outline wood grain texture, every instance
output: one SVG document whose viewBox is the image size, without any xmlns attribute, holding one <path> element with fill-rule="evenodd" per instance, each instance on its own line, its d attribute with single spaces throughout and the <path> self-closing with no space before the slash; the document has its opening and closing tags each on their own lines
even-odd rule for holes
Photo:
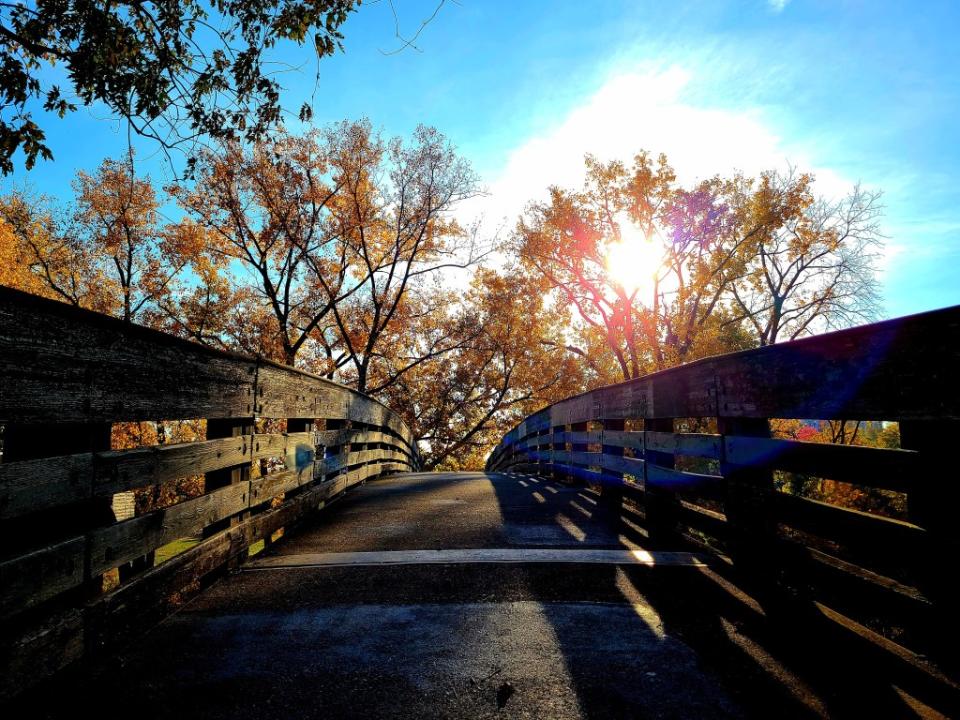
<svg viewBox="0 0 960 720">
<path fill-rule="evenodd" d="M 79 585 L 87 579 L 84 570 L 86 540 L 82 536 L 68 539 L 0 562 L 0 617 L 6 618 L 31 607 Z"/>
<path fill-rule="evenodd" d="M 347 429 L 307 432 L 267 434 L 254 434 L 252 459 L 275 456 L 286 456 L 297 448 L 335 447 L 347 444 L 355 445 L 376 444 L 386 445 L 400 453 L 407 458 L 411 458 L 411 453 L 407 444 L 390 434 L 378 431 L 351 428 Z"/>
<path fill-rule="evenodd" d="M 728 436 L 723 439 L 726 461 L 732 464 L 782 470 L 902 492 L 907 492 L 916 486 L 916 479 L 920 466 L 918 453 L 914 451 L 887 449 L 763 438 Z"/>
<path fill-rule="evenodd" d="M 64 456 L 0 464 L 0 519 L 5 519 L 94 497 L 109 497 L 116 493 L 234 466 L 251 460 L 249 435 L 214 440 Z"/>
<path fill-rule="evenodd" d="M 0 463 L 0 520 L 5 520 L 63 505 L 79 502 L 93 497 L 94 475 L 93 453 L 78 454 L 8 463 Z"/>
<path fill-rule="evenodd" d="M 106 316 L 0 286 L 0 419 L 17 423 L 130 421 L 143 420 L 244 417 L 249 416 L 348 419 L 390 429 L 412 448 L 412 435 L 401 419 L 382 404 L 362 394 L 313 375 L 270 362 L 221 351 Z"/>
<path fill-rule="evenodd" d="M 923 552 L 926 533 L 923 529 L 913 524 L 780 492 L 774 494 L 777 519 L 784 523 L 805 531 L 868 549 L 872 554 L 883 555 L 894 551 L 898 554 L 909 555 Z"/>
<path fill-rule="evenodd" d="M 641 378 L 591 391 L 556 403 L 522 421 L 506 435 L 491 457 L 498 457 L 498 451 L 543 428 L 601 419 L 708 417 L 895 420 L 900 419 L 960 419 L 960 378 L 953 369 L 960 363 L 960 306 L 765 347 L 701 360 Z"/>
<path fill-rule="evenodd" d="M 147 570 L 122 586 L 85 605 L 42 620 L 39 624 L 15 628 L 2 639 L 7 654 L 0 679 L 0 699 L 9 697 L 33 685 L 68 665 L 124 645 L 144 632 L 180 606 L 185 598 L 180 592 L 185 588 L 196 587 L 203 578 L 217 571 L 245 552 L 250 545 L 282 528 L 288 528 L 308 517 L 350 488 L 368 477 L 378 475 L 389 463 L 362 467 L 333 482 L 317 485 L 280 506 L 258 514 L 211 537 L 167 562 Z"/>
<path fill-rule="evenodd" d="M 408 446 L 412 446 L 412 434 L 400 418 L 381 403 L 358 392 L 316 376 L 284 366 L 263 362 L 258 370 L 256 412 L 257 417 L 273 418 L 288 417 L 337 419 L 354 421 L 385 428 L 397 433 Z"/>
<path fill-rule="evenodd" d="M 5 421 L 22 423 L 124 421 L 159 419 L 184 419 L 241 415 L 250 412 L 257 361 L 221 352 L 119 320 L 0 287 L 0 415 Z"/>
<path fill-rule="evenodd" d="M 202 496 L 113 525 L 93 531 L 90 537 L 90 565 L 92 574 L 101 573 L 147 553 L 174 540 L 196 534 L 209 525 L 247 509 L 249 505 L 250 481 L 244 481 L 217 489 Z"/>
<path fill-rule="evenodd" d="M 6 463 L 0 464 L 0 520 L 28 535 L 30 517 L 53 518 L 56 513 L 91 512 L 116 494 L 200 474 L 207 478 L 206 494 L 118 523 L 98 514 L 52 541 L 42 533 L 26 538 L 0 562 L 0 614 L 3 618 L 4 692 L 8 693 L 53 672 L 90 651 L 114 644 L 135 628 L 154 622 L 172 609 L 169 597 L 244 556 L 251 544 L 304 517 L 367 478 L 418 467 L 419 459 L 412 433 L 399 416 L 371 398 L 321 378 L 260 359 L 222 352 L 112 318 L 0 287 L 0 418 L 7 431 Z M 109 451 L 111 422 L 206 419 L 209 440 L 120 451 Z M 81 596 L 65 594 L 120 566 L 121 588 L 105 597 L 45 618 L 27 610 L 79 601 Z M 205 535 L 200 545 L 158 568 L 142 563 L 133 576 L 127 563 L 150 558 L 152 551 L 178 538 Z M 331 422 L 329 431 L 254 434 L 256 418 L 287 418 L 292 430 L 310 430 L 315 420 Z M 253 461 L 269 457 L 283 457 L 284 470 L 250 479 Z M 33 620 L 22 628 L 5 619 L 26 616 Z M 283 497 L 278 507 L 267 503 Z"/>
<path fill-rule="evenodd" d="M 648 449 L 672 454 L 715 459 L 720 459 L 722 450 L 722 437 L 718 435 L 687 433 L 667 433 L 648 431 L 644 433 Z"/>
</svg>

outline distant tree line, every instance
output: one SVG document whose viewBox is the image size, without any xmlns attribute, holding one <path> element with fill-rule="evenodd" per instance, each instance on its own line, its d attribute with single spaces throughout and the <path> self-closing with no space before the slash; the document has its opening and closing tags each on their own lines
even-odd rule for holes
<svg viewBox="0 0 960 720">
<path fill-rule="evenodd" d="M 880 247 L 878 194 L 854 187 L 848 196 L 833 202 L 814 196 L 812 175 L 794 172 L 710 178 L 690 185 L 681 184 L 665 158 L 639 153 L 630 164 L 587 159 L 585 185 L 577 190 L 553 187 L 545 201 L 531 203 L 505 236 L 490 237 L 457 219 L 463 201 L 481 192 L 477 176 L 440 131 L 422 126 L 406 138 L 386 138 L 364 119 L 295 134 L 280 130 L 253 144 L 229 138 L 197 154 L 193 178 L 159 187 L 137 172 L 134 156 L 105 160 L 97 170 L 77 174 L 73 202 L 63 205 L 22 187 L 0 197 L 0 283 L 173 333 L 212 346 L 239 350 L 301 367 L 375 395 L 403 414 L 421 441 L 428 467 L 479 468 L 491 446 L 521 417 L 568 395 L 709 355 L 776 342 L 876 318 L 880 308 L 875 263 Z M 644 243 L 645 254 L 623 254 L 631 273 L 610 266 L 616 249 Z"/>
</svg>

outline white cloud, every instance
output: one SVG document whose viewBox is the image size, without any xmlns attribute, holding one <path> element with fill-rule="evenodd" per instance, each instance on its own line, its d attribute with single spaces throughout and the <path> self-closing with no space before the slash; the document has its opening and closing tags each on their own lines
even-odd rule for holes
<svg viewBox="0 0 960 720">
<path fill-rule="evenodd" d="M 768 5 L 773 12 L 777 13 L 782 12 L 790 1 L 791 0 L 768 0 Z"/>
<path fill-rule="evenodd" d="M 475 200 L 461 210 L 461 217 L 484 215 L 487 224 L 497 224 L 503 219 L 511 226 L 527 202 L 544 197 L 548 186 L 579 187 L 583 179 L 583 156 L 588 152 L 603 160 L 618 159 L 629 161 L 641 148 L 655 154 L 664 152 L 677 172 L 680 181 L 687 183 L 716 174 L 727 174 L 737 169 L 753 176 L 770 168 L 783 168 L 789 163 L 816 174 L 818 192 L 833 196 L 846 193 L 853 183 L 827 168 L 813 166 L 801 149 L 789 145 L 764 119 L 758 108 L 729 109 L 693 102 L 683 96 L 692 74 L 680 65 L 664 69 L 614 74 L 591 96 L 542 133 L 526 139 L 509 153 L 501 171 L 488 181 L 489 196 Z"/>
</svg>

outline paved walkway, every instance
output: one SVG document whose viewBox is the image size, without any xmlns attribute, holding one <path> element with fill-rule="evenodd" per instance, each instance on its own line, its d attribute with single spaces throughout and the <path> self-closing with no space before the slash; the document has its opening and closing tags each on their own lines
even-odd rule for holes
<svg viewBox="0 0 960 720">
<path fill-rule="evenodd" d="M 368 483 L 318 515 L 316 519 L 213 586 L 120 657 L 86 670 L 65 687 L 75 712 L 89 705 L 101 718 L 116 715 L 171 718 L 301 717 L 532 718 L 696 718 L 813 716 L 844 709 L 828 706 L 756 641 L 755 621 L 764 611 L 693 553 L 647 551 L 634 516 L 612 517 L 597 493 L 524 476 L 480 473 L 405 474 Z"/>
</svg>

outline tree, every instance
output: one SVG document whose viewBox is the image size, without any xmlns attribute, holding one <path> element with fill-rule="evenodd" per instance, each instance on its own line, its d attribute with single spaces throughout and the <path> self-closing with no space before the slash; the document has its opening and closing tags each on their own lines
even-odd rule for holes
<svg viewBox="0 0 960 720">
<path fill-rule="evenodd" d="M 877 195 L 857 187 L 843 200 L 832 202 L 813 196 L 811 174 L 765 172 L 758 180 L 737 173 L 728 178 L 717 176 L 683 187 L 665 158 L 640 152 L 629 167 L 618 161 L 602 163 L 587 155 L 585 184 L 579 192 L 551 187 L 548 201 L 530 204 L 518 224 L 511 242 L 525 269 L 542 279 L 545 292 L 560 293 L 574 310 L 575 339 L 544 339 L 589 360 L 603 346 L 623 380 L 702 357 L 795 337 L 828 327 L 874 318 L 878 304 L 875 264 L 879 244 Z"/>
<path fill-rule="evenodd" d="M 132 155 L 122 160 L 106 159 L 92 175 L 81 170 L 73 184 L 76 199 L 71 206 L 59 207 L 48 197 L 17 189 L 0 198 L 0 232 L 7 238 L 2 251 L 11 260 L 0 272 L 1 283 L 78 306 L 156 327 L 164 327 L 166 311 L 184 291 L 180 280 L 189 266 L 198 277 L 204 274 L 202 251 L 203 240 L 180 231 L 177 225 L 162 225 L 158 212 L 159 202 L 149 178 L 136 178 Z"/>
<path fill-rule="evenodd" d="M 737 306 L 756 334 L 761 345 L 773 344 L 781 340 L 791 340 L 815 330 L 821 331 L 876 320 L 880 306 L 879 283 L 876 277 L 876 264 L 882 245 L 878 219 L 881 212 L 879 191 L 867 191 L 857 184 L 846 197 L 834 201 L 814 197 L 811 190 L 812 177 L 791 171 L 786 174 L 771 172 L 763 174 L 750 202 L 767 205 L 772 198 L 790 195 L 799 198 L 794 211 L 770 232 L 758 235 L 754 257 L 745 273 L 730 286 Z"/>
<path fill-rule="evenodd" d="M 432 314 L 436 322 L 449 327 L 445 333 L 460 340 L 454 350 L 409 369 L 382 393 L 383 399 L 405 416 L 421 443 L 424 468 L 471 469 L 481 468 L 489 450 L 515 422 L 544 405 L 580 391 L 584 385 L 584 370 L 577 360 L 563 351 L 542 344 L 531 327 L 550 333 L 566 321 L 566 316 L 546 303 L 537 283 L 520 278 L 513 267 L 500 272 L 481 267 L 476 270 L 469 290 L 449 302 L 447 311 Z"/>
<path fill-rule="evenodd" d="M 0 198 L 0 284 L 63 301 L 73 305 L 109 312 L 111 308 L 102 287 L 93 276 L 91 262 L 82 243 L 73 233 L 65 231 L 64 213 L 55 207 L 51 199 L 24 189 L 17 189 Z"/>
<path fill-rule="evenodd" d="M 39 157 L 51 159 L 45 133 L 32 115 L 38 106 L 63 118 L 81 104 L 103 103 L 138 134 L 153 139 L 168 151 L 202 135 L 222 140 L 241 138 L 252 142 L 276 125 L 281 116 L 279 81 L 267 72 L 269 51 L 280 41 L 289 40 L 301 45 L 311 39 L 318 60 L 335 52 L 343 38 L 339 29 L 360 0 L 168 0 L 100 2 L 93 0 L 22 0 L 0 4 L 0 172 L 11 173 L 15 153 L 22 150 L 28 170 Z M 56 80 L 54 66 L 61 65 L 69 87 L 63 87 Z M 309 116 L 308 105 L 300 113 Z"/>
<path fill-rule="evenodd" d="M 248 149 L 234 142 L 200 153 L 194 184 L 177 183 L 169 188 L 190 217 L 190 223 L 206 236 L 206 248 L 228 272 L 243 269 L 245 275 L 234 279 L 244 290 L 232 301 L 242 312 L 244 325 L 232 327 L 243 349 L 258 348 L 275 359 L 294 365 L 306 348 L 313 370 L 346 380 L 362 391 L 378 392 L 409 368 L 449 349 L 437 333 L 422 355 L 404 356 L 385 349 L 390 334 L 401 332 L 434 307 L 428 280 L 445 268 L 469 266 L 478 259 L 469 238 L 448 214 L 457 202 L 475 192 L 475 175 L 444 137 L 433 128 L 419 127 L 409 143 L 397 138 L 386 142 L 367 120 L 341 122 L 300 136 L 280 132 Z"/>
<path fill-rule="evenodd" d="M 195 249 L 181 247 L 179 234 L 164 233 L 160 228 L 156 193 L 149 179 L 136 178 L 132 154 L 122 161 L 106 159 L 92 176 L 81 170 L 74 184 L 77 199 L 76 226 L 74 230 L 86 245 L 88 254 L 97 265 L 105 266 L 98 270 L 118 300 L 120 317 L 129 323 L 145 310 L 153 312 L 163 297 L 172 292 L 175 279 L 187 265 Z"/>
<path fill-rule="evenodd" d="M 641 151 L 630 168 L 618 161 L 602 163 L 587 155 L 584 189 L 576 192 L 553 187 L 548 201 L 529 205 L 513 236 L 513 247 L 527 269 L 545 279 L 544 291 L 559 292 L 571 305 L 580 324 L 580 343 L 559 343 L 584 358 L 590 357 L 601 342 L 616 361 L 619 377 L 605 380 L 629 379 L 702 356 L 742 347 L 746 340 L 735 326 L 727 325 L 728 307 L 724 294 L 731 279 L 741 271 L 751 236 L 760 230 L 755 223 L 743 223 L 725 199 L 740 180 L 707 179 L 688 190 L 678 185 L 674 172 L 663 155 L 655 159 Z M 759 218 L 760 228 L 772 218 Z"/>
<path fill-rule="evenodd" d="M 206 238 L 206 251 L 222 263 L 236 263 L 248 273 L 248 291 L 235 300 L 251 320 L 249 329 L 237 328 L 241 336 L 252 339 L 268 357 L 294 365 L 298 354 L 337 302 L 342 302 L 356 285 L 350 282 L 348 248 L 342 234 L 330 221 L 331 205 L 342 189 L 340 176 L 331 172 L 331 137 L 312 132 L 300 137 L 282 132 L 248 149 L 234 142 L 200 153 L 195 184 L 177 184 L 168 188 Z M 251 337 L 247 331 L 254 327 L 259 328 Z"/>
<path fill-rule="evenodd" d="M 448 335 L 443 324 L 432 323 L 431 316 L 442 314 L 447 302 L 430 284 L 443 271 L 473 266 L 483 257 L 474 240 L 449 214 L 459 202 L 477 193 L 477 179 L 469 165 L 438 130 L 420 125 L 408 143 L 398 137 L 386 142 L 365 122 L 334 126 L 332 166 L 342 189 L 331 203 L 333 227 L 346 244 L 356 286 L 332 306 L 333 334 L 322 339 L 335 370 L 361 392 L 379 393 L 398 381 L 405 372 L 456 348 L 461 341 L 456 334 Z M 409 352 L 394 353 L 396 336 L 405 336 L 418 323 L 420 344 L 401 342 L 400 346 Z M 327 268 L 317 261 L 322 257 L 311 251 L 306 254 L 318 283 Z"/>
<path fill-rule="evenodd" d="M 191 281 L 178 284 L 176 291 L 167 293 L 156 299 L 155 326 L 162 330 L 206 344 L 228 349 L 242 348 L 254 354 L 263 350 L 260 345 L 254 347 L 238 342 L 243 329 L 250 323 L 238 321 L 238 316 L 248 305 L 249 291 L 237 286 L 229 271 L 228 258 L 211 250 L 215 244 L 208 231 L 195 222 L 186 219 L 178 223 L 166 226 L 165 232 L 169 242 L 177 247 L 177 252 L 183 257 L 189 259 Z"/>
</svg>

